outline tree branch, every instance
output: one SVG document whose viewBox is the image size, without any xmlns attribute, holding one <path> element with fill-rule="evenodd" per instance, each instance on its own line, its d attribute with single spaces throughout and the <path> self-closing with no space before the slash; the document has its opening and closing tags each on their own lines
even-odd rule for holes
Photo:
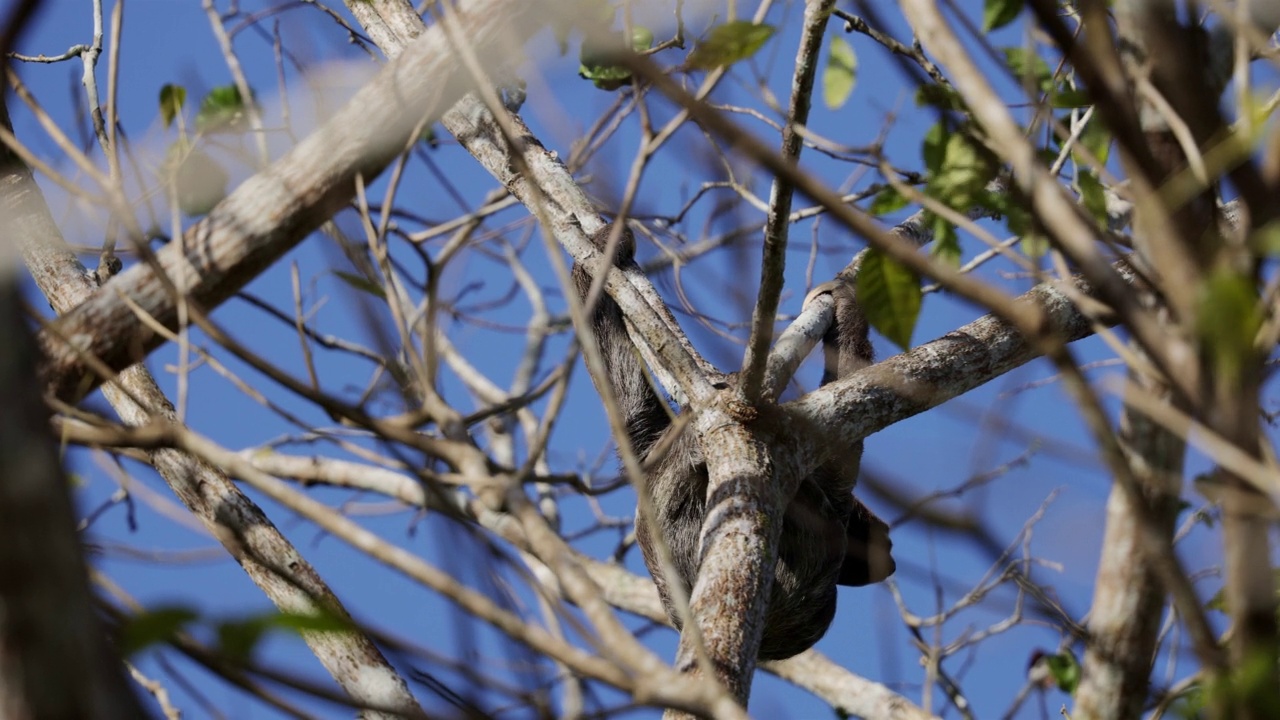
<svg viewBox="0 0 1280 720">
<path fill-rule="evenodd" d="M 282 612 L 348 617 L 346 609 L 313 568 L 248 497 L 241 493 L 221 470 L 175 449 L 159 448 L 148 454 L 148 460 L 174 492 L 237 561 L 253 581 Z M 99 289 L 94 277 L 67 247 L 30 171 L 6 148 L 0 146 L 0 236 L 13 238 L 36 282 L 56 312 L 66 313 L 91 297 Z M 408 715 L 423 714 L 406 684 L 368 637 L 358 632 L 305 632 L 300 633 L 320 662 L 358 705 L 396 708 Z M 104 395 L 126 424 L 140 427 L 155 418 L 178 422 L 174 409 L 143 363 L 124 369 L 113 382 L 102 386 Z M 0 126 L 11 129 L 5 101 L 0 97 Z"/>
<path fill-rule="evenodd" d="M 51 393 L 65 400 L 78 400 L 105 379 L 89 371 L 95 357 L 115 372 L 131 365 L 160 344 L 161 338 L 146 330 L 133 305 L 170 329 L 177 326 L 179 302 L 188 302 L 206 311 L 219 305 L 354 197 L 356 177 L 369 181 L 412 142 L 414 130 L 437 119 L 470 88 L 470 79 L 442 31 L 433 28 L 407 47 L 403 55 L 383 69 L 327 123 L 270 167 L 248 179 L 178 240 L 156 253 L 155 264 L 139 264 L 122 273 L 100 292 L 39 334 L 47 358 L 40 375 Z M 542 2 L 509 3 L 504 0 L 471 0 L 458 11 L 477 52 L 487 58 L 505 57 L 513 43 L 519 44 L 547 19 Z"/>
</svg>

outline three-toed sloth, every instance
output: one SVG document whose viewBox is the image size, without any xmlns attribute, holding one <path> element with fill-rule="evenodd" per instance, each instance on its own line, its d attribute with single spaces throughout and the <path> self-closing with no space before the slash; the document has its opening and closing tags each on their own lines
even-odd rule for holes
<svg viewBox="0 0 1280 720">
<path fill-rule="evenodd" d="M 853 496 L 862 453 L 861 441 L 832 456 L 801 482 L 785 513 L 759 657 L 763 659 L 785 659 L 808 649 L 826 632 L 836 611 L 836 585 L 859 586 L 881 581 L 895 571 L 887 525 Z M 700 535 L 707 503 L 708 469 L 696 436 L 691 430 L 662 445 L 671 447 L 662 457 L 648 457 L 671 423 L 672 411 L 652 388 L 637 352 L 628 336 L 620 308 L 610 297 L 602 294 L 591 312 L 590 321 L 634 451 L 648 469 L 645 481 L 654 512 L 652 527 L 636 514 L 636 538 L 672 623 L 680 625 L 650 532 L 660 533 L 670 550 L 678 580 L 688 594 L 698 573 Z M 872 360 L 867 321 L 856 302 L 852 278 L 842 277 L 829 287 L 835 302 L 835 320 L 824 339 L 825 367 L 823 384 L 867 366 Z M 623 229 L 615 252 L 615 265 L 623 269 L 634 265 L 635 241 L 630 231 Z M 576 263 L 572 272 L 579 295 L 585 298 L 592 280 L 587 269 Z M 598 250 L 604 250 L 613 225 L 607 225 L 591 237 Z"/>
</svg>

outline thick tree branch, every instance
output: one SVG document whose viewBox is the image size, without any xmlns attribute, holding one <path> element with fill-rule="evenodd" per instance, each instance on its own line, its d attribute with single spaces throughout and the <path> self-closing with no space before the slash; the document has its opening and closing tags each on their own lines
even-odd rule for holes
<svg viewBox="0 0 1280 720">
<path fill-rule="evenodd" d="M 942 404 L 1040 356 L 1037 348 L 1013 325 L 992 313 L 932 341 L 885 360 L 787 403 L 782 407 L 817 428 L 823 428 L 822 443 L 848 445 L 897 422 Z M 1046 320 L 1041 332 L 1067 343 L 1093 334 L 1093 323 L 1075 307 L 1064 293 L 1049 283 L 1035 287 L 1015 300 L 1019 303 L 1035 307 Z M 802 475 L 816 465 L 816 458 L 807 458 L 795 470 Z"/>
<path fill-rule="evenodd" d="M 489 107 L 473 93 L 461 98 L 441 119 L 441 123 L 482 166 L 551 230 L 576 261 L 595 268 L 599 255 L 587 238 L 605 225 L 598 212 L 556 154 L 548 151 L 529 129 L 519 114 Z M 626 272 L 610 267 L 605 278 L 605 290 L 620 304 L 628 320 L 628 330 L 665 389 L 683 405 L 695 398 L 706 399 L 712 393 L 708 379 L 720 375 L 696 350 L 683 333 L 647 277 L 638 271 Z M 408 40 L 423 30 L 423 22 L 406 0 L 389 0 L 381 4 L 347 0 L 345 4 L 388 57 L 397 58 Z"/>
<path fill-rule="evenodd" d="M 1166 333 L 1152 312 L 1138 304 L 1122 278 L 1111 268 L 1096 242 L 1098 233 L 1058 182 L 1039 161 L 1034 148 L 988 81 L 950 29 L 935 3 L 928 0 L 904 0 L 904 13 L 927 50 L 949 71 L 976 118 L 993 140 L 989 147 L 1011 168 L 1014 183 L 1027 198 L 1031 207 L 1048 233 L 1110 305 L 1179 392 L 1194 398 L 1200 391 L 1196 379 L 1199 360 L 1194 348 L 1184 340 Z"/>
<path fill-rule="evenodd" d="M 1167 543 L 1171 543 L 1179 505 L 1186 445 L 1184 438 L 1165 429 L 1133 407 L 1126 404 L 1121 421 L 1122 442 L 1143 492 L 1134 494 L 1118 483 L 1113 486 L 1107 503 L 1106 526 L 1088 626 L 1089 640 L 1084 659 L 1082 680 L 1076 696 L 1076 712 L 1085 718 L 1139 717 L 1147 700 L 1159 626 L 1166 593 L 1151 556 L 1166 551 L 1164 546 L 1152 547 L 1141 532 L 1144 516 L 1152 518 Z M 1133 373 L 1129 381 L 1168 400 L 1170 393 L 1149 378 Z"/>
<path fill-rule="evenodd" d="M 494 511 L 459 494 L 448 498 L 456 502 L 448 504 L 444 494 L 426 492 L 418 479 L 403 473 L 338 459 L 263 453 L 247 449 L 240 456 L 265 472 L 309 485 L 316 483 L 375 492 L 416 507 L 432 508 L 452 515 L 460 514 L 523 550 L 528 550 L 528 543 L 521 525 L 505 513 Z M 924 719 L 930 716 L 905 698 L 884 686 L 848 672 L 814 649 L 787 660 L 762 663 L 760 667 L 830 702 L 832 706 L 853 715 L 874 718 Z M 652 580 L 632 573 L 617 565 L 575 553 L 576 560 L 598 586 L 605 601 L 622 610 L 667 625 L 669 621 Z M 548 568 L 537 576 L 544 587 L 559 593 L 559 578 Z"/>
<path fill-rule="evenodd" d="M 132 364 L 160 344 L 161 338 L 146 330 L 137 312 L 146 313 L 166 327 L 176 328 L 180 301 L 207 311 L 225 300 L 343 206 L 354 195 L 356 177 L 369 181 L 410 144 L 415 130 L 437 119 L 471 88 L 470 79 L 443 32 L 434 28 L 406 48 L 404 55 L 385 67 L 324 126 L 271 166 L 245 181 L 204 219 L 156 255 L 156 264 L 138 264 L 115 278 L 107 287 L 40 334 L 40 343 L 48 358 L 40 373 L 50 392 L 67 401 L 81 398 L 104 379 L 90 372 L 89 358 L 97 358 L 115 372 Z M 479 56 L 493 60 L 504 57 L 547 19 L 542 2 L 509 3 L 504 0 L 472 0 L 457 11 Z"/>
<path fill-rule="evenodd" d="M 170 487 L 282 612 L 348 617 L 344 607 L 314 569 L 255 505 L 219 469 L 174 449 L 162 448 L 152 451 L 147 458 Z M 94 278 L 67 247 L 31 174 L 8 149 L 0 146 L 0 237 L 14 241 L 39 287 L 57 313 L 65 313 L 91 297 L 98 288 Z M 322 664 L 358 705 L 399 709 L 404 715 L 422 715 L 406 684 L 368 637 L 356 632 L 302 632 L 302 636 Z M 177 423 L 175 411 L 145 366 L 138 364 L 123 370 L 115 380 L 102 387 L 105 396 L 126 424 L 138 427 L 158 418 Z M 0 98 L 0 126 L 11 128 L 4 101 Z"/>
</svg>

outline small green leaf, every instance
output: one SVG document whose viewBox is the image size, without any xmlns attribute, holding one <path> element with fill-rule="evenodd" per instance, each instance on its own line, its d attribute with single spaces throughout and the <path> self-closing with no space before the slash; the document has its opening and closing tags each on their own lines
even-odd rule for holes
<svg viewBox="0 0 1280 720">
<path fill-rule="evenodd" d="M 1249 239 L 1249 245 L 1255 252 L 1273 259 L 1280 256 L 1280 221 L 1271 221 L 1254 232 Z"/>
<path fill-rule="evenodd" d="M 1007 65 L 1015 76 L 1021 81 L 1029 81 L 1032 86 L 1046 92 L 1052 91 L 1052 74 L 1044 58 L 1023 48 L 1017 47 L 1002 48 Z"/>
<path fill-rule="evenodd" d="M 621 36 L 617 33 L 595 41 L 585 40 L 580 49 L 580 59 L 579 76 L 592 81 L 597 88 L 608 91 L 612 91 L 632 83 L 632 72 L 627 68 L 616 63 L 616 59 L 623 46 Z"/>
<path fill-rule="evenodd" d="M 312 614 L 271 612 L 260 615 L 218 623 L 217 630 L 220 650 L 233 661 L 246 662 L 252 659 L 253 652 L 267 634 L 273 631 L 284 631 L 294 634 L 321 632 L 343 632 L 352 629 L 349 621 L 327 612 Z"/>
<path fill-rule="evenodd" d="M 841 36 L 834 36 L 829 47 L 826 67 L 823 76 L 823 96 L 825 105 L 832 110 L 842 107 L 851 94 L 856 83 L 858 66 L 856 54 L 851 44 Z"/>
<path fill-rule="evenodd" d="M 922 305 L 922 294 L 918 279 L 912 271 L 879 251 L 870 249 L 863 261 L 857 275 L 857 295 L 871 325 L 879 332 L 904 350 L 909 349 L 911 337 Z"/>
<path fill-rule="evenodd" d="M 1049 251 L 1050 247 L 1048 240 L 1043 234 L 1028 231 L 1020 237 L 1019 244 L 1022 251 L 1026 256 L 1032 259 L 1038 259 L 1042 257 Z"/>
<path fill-rule="evenodd" d="M 1108 222 L 1104 189 L 1101 181 L 1092 170 L 1082 169 L 1077 177 L 1082 203 L 1086 209 L 1101 226 L 1106 227 Z"/>
<path fill-rule="evenodd" d="M 1081 675 L 1081 668 L 1075 654 L 1068 648 L 1060 653 L 1047 658 L 1048 666 L 1051 674 L 1060 689 L 1065 692 L 1073 695 L 1078 686 Z"/>
<path fill-rule="evenodd" d="M 632 72 L 625 67 L 613 65 L 591 65 L 581 64 L 579 70 L 579 76 L 592 81 L 597 88 L 608 91 L 613 91 L 633 83 Z"/>
<path fill-rule="evenodd" d="M 1232 700 L 1240 707 L 1259 712 L 1255 717 L 1280 717 L 1280 704 L 1274 700 L 1276 684 L 1274 654 L 1256 646 L 1250 650 L 1239 664 L 1235 667 L 1231 677 L 1230 691 Z"/>
<path fill-rule="evenodd" d="M 385 289 L 379 285 L 359 275 L 354 274 L 342 271 L 334 270 L 333 274 L 350 286 L 356 289 L 370 294 L 385 300 L 386 296 Z"/>
<path fill-rule="evenodd" d="M 1111 135 L 1104 124 L 1095 116 L 1087 125 L 1081 135 L 1080 142 L 1087 149 L 1103 164 L 1107 162 L 1111 140 Z"/>
<path fill-rule="evenodd" d="M 933 239 L 930 254 L 954 268 L 958 268 L 960 264 L 961 252 L 957 230 L 954 224 L 936 215 L 933 219 Z"/>
<path fill-rule="evenodd" d="M 970 139 L 964 133 L 956 132 L 947 136 L 941 148 L 941 161 L 936 158 L 937 148 L 932 148 L 933 158 L 925 158 L 928 165 L 932 159 L 931 170 L 926 193 L 941 200 L 950 207 L 966 211 L 974 206 L 985 187 L 997 170 L 986 154 Z"/>
<path fill-rule="evenodd" d="M 1220 588 L 1209 600 L 1206 604 L 1206 609 L 1212 610 L 1224 613 L 1228 613 L 1225 596 L 1225 588 Z"/>
<path fill-rule="evenodd" d="M 876 193 L 868 208 L 869 213 L 876 216 L 883 216 L 905 208 L 908 203 L 907 199 L 892 186 L 886 186 Z"/>
<path fill-rule="evenodd" d="M 120 638 L 121 651 L 123 655 L 129 656 L 149 646 L 169 640 L 183 628 L 199 617 L 195 611 L 187 607 L 174 606 L 155 608 L 136 615 L 128 620 L 122 627 Z"/>
<path fill-rule="evenodd" d="M 648 28 L 643 26 L 633 26 L 632 30 L 631 49 L 635 52 L 640 53 L 650 49 L 653 45 L 654 36 L 652 31 Z"/>
<path fill-rule="evenodd" d="M 182 85 L 166 84 L 161 88 L 159 96 L 159 104 L 161 116 L 166 128 L 170 126 L 175 118 L 181 113 L 186 101 L 186 90 Z"/>
<path fill-rule="evenodd" d="M 964 111 L 967 105 L 957 91 L 949 87 L 933 84 L 927 84 L 919 87 L 916 93 L 915 99 L 918 106 L 929 105 L 941 110 L 954 111 Z"/>
<path fill-rule="evenodd" d="M 1011 234 L 1020 236 L 1025 235 L 1033 231 L 1033 225 L 1031 216 L 1027 209 L 1017 202 L 1005 203 L 1003 207 L 1003 214 Z"/>
<path fill-rule="evenodd" d="M 1023 4 L 1022 0 L 984 0 L 983 29 L 985 33 L 1000 28 L 1012 22 L 1021 12 Z"/>
<path fill-rule="evenodd" d="M 1178 695 L 1177 699 L 1169 705 L 1168 717 L 1177 718 L 1181 720 L 1199 720 L 1204 717 L 1208 706 L 1208 697 L 1204 686 L 1197 682 Z"/>
<path fill-rule="evenodd" d="M 217 626 L 218 647 L 223 656 L 237 663 L 247 663 L 252 657 L 254 651 L 262 638 L 270 628 L 270 621 L 261 617 L 249 618 L 251 619 L 220 622 Z"/>
<path fill-rule="evenodd" d="M 697 45 L 688 58 L 688 66 L 694 69 L 710 70 L 731 65 L 754 55 L 776 32 L 776 28 L 770 25 L 753 23 L 749 21 L 733 21 L 712 28 L 705 39 Z"/>
<path fill-rule="evenodd" d="M 271 625 L 276 628 L 297 633 L 316 632 L 340 632 L 352 630 L 350 622 L 330 612 L 322 612 L 315 614 L 291 613 L 275 613 L 267 617 Z"/>
<path fill-rule="evenodd" d="M 229 178 L 222 166 L 210 156 L 184 140 L 179 140 L 168 147 L 161 172 L 166 192 L 184 214 L 190 217 L 204 216 L 226 196 L 226 188 Z"/>
<path fill-rule="evenodd" d="M 1202 347 L 1208 351 L 1211 364 L 1211 375 L 1228 386 L 1238 381 L 1246 364 L 1255 359 L 1254 341 L 1263 319 L 1254 282 L 1245 276 L 1223 268 L 1208 278 L 1200 292 L 1197 323 Z"/>
<path fill-rule="evenodd" d="M 236 86 L 228 85 L 212 89 L 203 99 L 196 117 L 196 127 L 199 132 L 234 131 L 242 129 L 247 118 L 245 100 Z"/>
<path fill-rule="evenodd" d="M 1087 92 L 1083 90 L 1069 88 L 1052 93 L 1050 103 L 1052 107 L 1060 109 L 1066 109 L 1086 107 L 1093 104 Z"/>
<path fill-rule="evenodd" d="M 946 144 L 951 134 L 950 130 L 942 123 L 937 123 L 928 130 L 922 144 L 922 156 L 926 169 L 931 173 L 937 173 L 941 168 L 945 153 Z"/>
</svg>

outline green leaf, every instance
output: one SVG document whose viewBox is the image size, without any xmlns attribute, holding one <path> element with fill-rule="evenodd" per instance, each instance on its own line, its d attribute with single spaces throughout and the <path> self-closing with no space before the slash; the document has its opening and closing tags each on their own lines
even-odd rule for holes
<svg viewBox="0 0 1280 720">
<path fill-rule="evenodd" d="M 633 82 L 632 72 L 627 68 L 616 63 L 616 58 L 623 47 L 622 36 L 618 33 L 593 41 L 584 41 L 580 49 L 580 59 L 579 76 L 592 81 L 597 88 L 608 91 L 616 90 Z M 648 49 L 652 41 L 652 33 L 642 28 L 634 28 L 631 46 L 638 50 Z M 641 29 L 648 37 L 648 42 L 643 44 L 644 38 Z"/>
<path fill-rule="evenodd" d="M 1050 247 L 1048 240 L 1043 234 L 1032 232 L 1026 232 L 1020 237 L 1019 244 L 1020 248 L 1025 255 L 1032 259 L 1038 259 L 1042 257 L 1049 251 Z"/>
<path fill-rule="evenodd" d="M 1050 103 L 1052 107 L 1060 109 L 1066 109 L 1086 107 L 1093 104 L 1087 92 L 1083 90 L 1069 88 L 1052 93 Z"/>
<path fill-rule="evenodd" d="M 245 620 L 226 621 L 217 624 L 218 647 L 222 655 L 234 662 L 243 664 L 250 660 L 257 645 L 270 628 L 270 621 L 262 616 Z"/>
<path fill-rule="evenodd" d="M 1075 654 L 1068 648 L 1062 652 L 1047 658 L 1048 667 L 1052 676 L 1060 689 L 1065 692 L 1073 695 L 1079 684 L 1081 673 L 1081 668 Z"/>
<path fill-rule="evenodd" d="M 856 83 L 858 66 L 856 54 L 851 44 L 841 36 L 834 36 L 829 47 L 826 67 L 823 76 L 823 96 L 825 105 L 832 110 L 842 107 L 851 94 Z"/>
<path fill-rule="evenodd" d="M 1167 716 L 1184 720 L 1198 720 L 1204 717 L 1204 713 L 1208 708 L 1208 698 L 1203 685 L 1197 683 L 1192 685 L 1179 695 L 1175 701 L 1170 704 Z"/>
<path fill-rule="evenodd" d="M 934 216 L 933 221 L 933 239 L 930 254 L 954 268 L 958 268 L 960 264 L 961 252 L 957 230 L 954 224 L 940 217 Z"/>
<path fill-rule="evenodd" d="M 1254 232 L 1249 239 L 1250 248 L 1255 252 L 1273 259 L 1280 256 L 1280 221 L 1271 221 Z"/>
<path fill-rule="evenodd" d="M 234 131 L 242 129 L 247 119 L 247 105 L 238 88 L 232 85 L 213 88 L 203 99 L 196 117 L 196 127 L 199 132 Z"/>
<path fill-rule="evenodd" d="M 879 332 L 904 350 L 909 349 L 910 341 L 922 305 L 922 294 L 918 279 L 912 271 L 878 250 L 870 249 L 864 259 L 857 273 L 857 294 L 871 325 Z"/>
<path fill-rule="evenodd" d="M 370 294 L 385 300 L 386 296 L 385 289 L 379 285 L 367 279 L 362 276 L 342 271 L 334 270 L 333 274 L 350 286 L 356 289 Z"/>
<path fill-rule="evenodd" d="M 340 632 L 352 630 L 350 622 L 330 612 L 321 612 L 314 614 L 292 613 L 274 613 L 266 617 L 273 627 L 297 633 L 316 632 Z"/>
<path fill-rule="evenodd" d="M 965 102 L 958 92 L 952 88 L 933 84 L 919 86 L 915 98 L 918 107 L 927 105 L 935 107 L 941 110 L 963 112 L 966 108 Z"/>
<path fill-rule="evenodd" d="M 1280 717 L 1280 703 L 1274 702 L 1276 682 L 1274 661 L 1271 653 L 1261 648 L 1253 648 L 1235 668 L 1231 676 L 1230 697 L 1240 707 L 1248 708 L 1252 712 L 1257 712 L 1256 717 Z"/>
<path fill-rule="evenodd" d="M 1033 231 L 1032 217 L 1027 209 L 1017 202 L 1006 202 L 1003 206 L 1002 211 L 1011 234 L 1020 236 L 1025 235 Z"/>
<path fill-rule="evenodd" d="M 1106 227 L 1108 222 L 1104 189 L 1101 181 L 1092 170 L 1082 169 L 1077 177 L 1077 181 L 1080 189 L 1082 202 L 1085 208 L 1102 227 Z"/>
<path fill-rule="evenodd" d="M 272 631 L 284 631 L 294 634 L 318 632 L 342 632 L 351 630 L 350 622 L 331 613 L 323 612 L 314 614 L 271 612 L 247 618 L 221 622 L 216 626 L 220 650 L 232 660 L 244 663 L 250 660 L 257 646 Z"/>
<path fill-rule="evenodd" d="M 181 113 L 186 101 L 186 90 L 182 85 L 166 84 L 161 88 L 159 96 L 159 106 L 162 119 L 166 128 L 170 126 L 175 118 Z"/>
<path fill-rule="evenodd" d="M 709 70 L 728 66 L 754 55 L 776 32 L 776 28 L 770 25 L 753 23 L 749 21 L 733 21 L 712 28 L 705 39 L 689 54 L 688 66 L 694 69 Z"/>
<path fill-rule="evenodd" d="M 1045 92 L 1052 91 L 1052 77 L 1050 69 L 1045 60 L 1035 53 L 1019 47 L 1009 47 L 1002 50 L 1008 66 L 1013 74 L 1021 81 L 1030 81 L 1031 85 Z"/>
<path fill-rule="evenodd" d="M 1202 348 L 1207 349 L 1212 367 L 1210 371 L 1217 381 L 1230 385 L 1238 381 L 1246 364 L 1255 359 L 1254 341 L 1263 319 L 1254 282 L 1249 278 L 1226 269 L 1220 269 L 1208 278 L 1200 292 L 1197 323 Z"/>
<path fill-rule="evenodd" d="M 931 174 L 940 171 L 945 154 L 946 144 L 951 134 L 950 130 L 942 123 L 937 123 L 928 130 L 922 144 L 922 157 L 926 168 Z"/>
<path fill-rule="evenodd" d="M 631 49 L 635 52 L 640 53 L 650 49 L 653 45 L 654 36 L 652 31 L 646 27 L 642 26 L 633 26 L 632 30 L 631 45 Z"/>
<path fill-rule="evenodd" d="M 1209 600 L 1206 604 L 1206 609 L 1212 610 L 1224 613 L 1228 613 L 1225 596 L 1225 588 L 1220 588 Z"/>
<path fill-rule="evenodd" d="M 198 613 L 191 608 L 178 606 L 156 608 L 143 612 L 129 619 L 122 627 L 120 638 L 121 651 L 124 656 L 129 656 L 151 645 L 167 641 L 172 638 L 183 628 L 198 618 Z"/>
<path fill-rule="evenodd" d="M 612 65 L 588 65 L 584 63 L 580 65 L 579 76 L 592 81 L 597 88 L 608 91 L 613 91 L 633 83 L 633 77 L 631 71 L 622 66 Z"/>
<path fill-rule="evenodd" d="M 941 147 L 941 160 L 937 159 L 938 148 L 932 148 L 933 157 L 925 159 L 932 167 L 926 193 L 941 200 L 950 207 L 966 211 L 975 205 L 986 185 L 994 176 L 997 169 L 975 143 L 963 133 L 957 132 L 947 136 Z"/>
<path fill-rule="evenodd" d="M 886 186 L 876 193 L 868 208 L 869 213 L 876 216 L 883 216 L 905 208 L 908 203 L 907 199 L 892 186 Z"/>
<path fill-rule="evenodd" d="M 204 216 L 226 196 L 226 188 L 229 178 L 222 166 L 210 156 L 184 140 L 179 140 L 168 147 L 161 172 L 167 194 L 184 214 L 190 217 Z"/>
<path fill-rule="evenodd" d="M 1022 9 L 1023 4 L 1022 0 L 984 0 L 983 27 L 984 32 L 989 32 L 1009 24 L 1018 16 Z"/>
<path fill-rule="evenodd" d="M 440 143 L 438 136 L 433 125 L 426 125 L 421 132 L 418 139 L 432 149 L 438 148 Z"/>
<path fill-rule="evenodd" d="M 1111 140 L 1111 134 L 1100 120 L 1095 117 L 1086 126 L 1080 137 L 1080 143 L 1086 148 L 1103 164 L 1107 162 Z"/>
</svg>

